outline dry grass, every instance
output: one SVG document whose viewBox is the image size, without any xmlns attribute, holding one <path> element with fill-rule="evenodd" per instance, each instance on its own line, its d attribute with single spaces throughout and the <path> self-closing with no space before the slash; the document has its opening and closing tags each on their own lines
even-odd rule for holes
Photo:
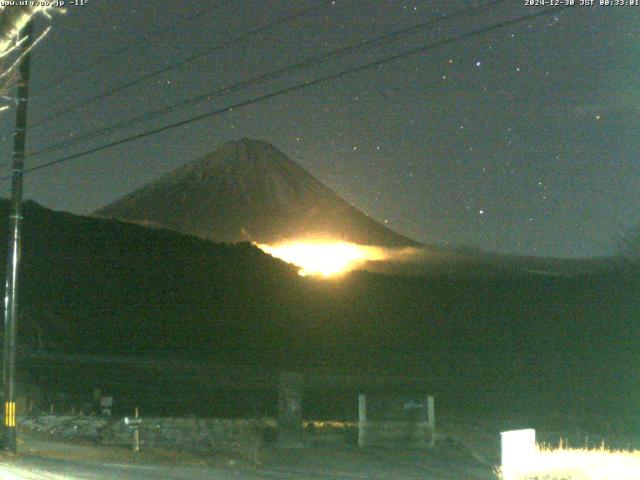
<svg viewBox="0 0 640 480">
<path fill-rule="evenodd" d="M 503 480 L 640 480 L 640 451 L 617 451 L 609 450 L 604 447 L 593 449 L 570 449 L 561 447 L 557 449 L 539 447 L 533 458 L 526 459 L 516 467 L 512 467 L 509 471 L 497 471 L 498 477 Z"/>
</svg>

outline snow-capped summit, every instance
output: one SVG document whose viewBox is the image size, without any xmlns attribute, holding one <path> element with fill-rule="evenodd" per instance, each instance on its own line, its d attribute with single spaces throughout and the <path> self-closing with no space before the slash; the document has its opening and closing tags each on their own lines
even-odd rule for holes
<svg viewBox="0 0 640 480">
<path fill-rule="evenodd" d="M 221 148 L 199 160 L 171 171 L 156 181 L 97 211 L 94 215 L 150 226 L 165 228 L 205 238 L 226 242 L 249 241 L 268 243 L 306 238 L 340 240 L 363 244 L 399 247 L 419 244 L 380 224 L 352 206 L 269 143 L 245 138 L 224 144 Z"/>
</svg>

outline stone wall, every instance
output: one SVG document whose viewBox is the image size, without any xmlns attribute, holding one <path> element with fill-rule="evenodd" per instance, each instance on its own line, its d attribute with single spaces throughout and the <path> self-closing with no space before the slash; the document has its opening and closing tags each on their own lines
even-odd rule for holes
<svg viewBox="0 0 640 480">
<path fill-rule="evenodd" d="M 156 448 L 203 453 L 211 452 L 230 451 L 252 454 L 257 451 L 262 441 L 262 431 L 275 427 L 275 422 L 270 419 L 232 419 L 210 418 L 160 418 L 144 417 L 139 428 L 141 448 Z M 128 446 L 132 444 L 132 431 L 124 422 L 122 418 L 109 418 L 80 415 L 42 415 L 18 418 L 18 427 L 65 438 L 74 438 L 90 440 L 100 444 Z"/>
</svg>

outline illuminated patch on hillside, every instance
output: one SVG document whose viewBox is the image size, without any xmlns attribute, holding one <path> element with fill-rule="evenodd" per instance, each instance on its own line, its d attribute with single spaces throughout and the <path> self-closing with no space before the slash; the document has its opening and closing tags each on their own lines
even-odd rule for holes
<svg viewBox="0 0 640 480">
<path fill-rule="evenodd" d="M 258 247 L 267 253 L 288 263 L 294 264 L 300 268 L 298 273 L 302 276 L 315 275 L 327 278 L 341 275 L 363 265 L 366 261 L 384 260 L 389 257 L 383 248 L 378 247 L 361 245 L 345 242 L 306 242 L 286 242 L 273 245 L 258 244 Z"/>
</svg>

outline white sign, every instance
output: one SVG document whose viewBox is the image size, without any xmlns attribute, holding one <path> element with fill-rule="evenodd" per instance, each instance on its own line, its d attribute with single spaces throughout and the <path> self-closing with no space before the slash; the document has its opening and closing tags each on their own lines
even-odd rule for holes
<svg viewBox="0 0 640 480">
<path fill-rule="evenodd" d="M 519 468 L 530 463 L 535 457 L 536 452 L 535 433 L 535 429 L 524 429 L 522 430 L 507 431 L 501 433 L 501 460 L 503 471 L 509 471 L 515 468 Z"/>
</svg>

